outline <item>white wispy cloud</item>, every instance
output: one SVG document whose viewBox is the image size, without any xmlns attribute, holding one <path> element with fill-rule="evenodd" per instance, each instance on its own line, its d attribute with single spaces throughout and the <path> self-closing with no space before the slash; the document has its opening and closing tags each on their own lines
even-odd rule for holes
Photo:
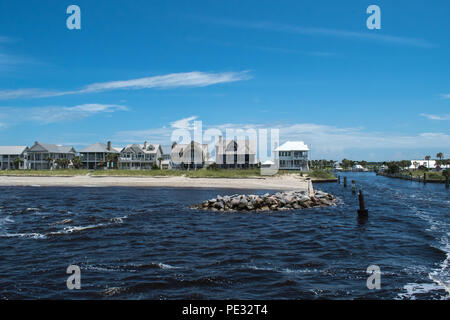
<svg viewBox="0 0 450 320">
<path fill-rule="evenodd" d="M 427 132 L 411 134 L 403 134 L 392 132 L 383 132 L 369 131 L 359 127 L 341 127 L 312 123 L 249 124 L 203 124 L 203 133 L 209 129 L 217 129 L 225 138 L 227 129 L 280 129 L 280 143 L 290 140 L 302 140 L 311 147 L 313 158 L 341 159 L 345 157 L 361 154 L 360 159 L 373 160 L 382 160 L 410 158 L 420 155 L 425 148 L 434 148 L 445 152 L 450 144 L 450 135 L 442 132 Z M 141 142 L 145 140 L 163 144 L 171 144 L 171 134 L 177 127 L 150 128 L 142 130 L 120 131 L 114 137 L 118 141 L 132 143 Z M 195 116 L 172 122 L 190 130 L 194 127 L 192 122 L 199 119 Z"/>
<path fill-rule="evenodd" d="M 303 35 L 336 37 L 351 39 L 375 41 L 400 45 L 423 47 L 435 47 L 435 45 L 425 40 L 421 39 L 397 36 L 388 35 L 370 32 L 360 32 L 327 28 L 313 27 L 309 27 L 276 23 L 265 21 L 254 21 L 256 22 L 216 18 L 197 18 L 197 20 L 204 21 L 215 24 L 232 27 L 241 28 L 272 31 Z"/>
<path fill-rule="evenodd" d="M 195 116 L 192 116 L 187 118 L 186 118 L 175 121 L 170 123 L 171 128 L 182 129 L 188 129 L 192 130 L 193 128 L 193 123 L 191 123 L 199 117 Z"/>
<path fill-rule="evenodd" d="M 49 90 L 43 89 L 32 88 L 9 90 L 0 90 L 0 99 L 27 98 L 34 98 L 51 97 L 77 94 L 94 93 L 115 90 L 134 90 L 154 88 L 165 89 L 185 87 L 204 87 L 222 83 L 226 83 L 246 80 L 251 78 L 248 71 L 236 72 L 208 73 L 194 71 L 196 72 L 178 73 L 120 81 L 101 82 L 88 85 L 81 89 L 66 91 Z"/>
<path fill-rule="evenodd" d="M 446 120 L 450 120 L 450 114 L 438 115 L 429 114 L 421 113 L 420 116 L 425 117 L 431 120 L 439 120 L 441 121 Z"/>
<path fill-rule="evenodd" d="M 80 120 L 91 116 L 103 113 L 111 113 L 119 111 L 128 111 L 127 107 L 122 105 L 100 104 L 83 104 L 69 107 L 65 106 L 51 106 L 27 108 L 11 107 L 0 107 L 0 118 L 4 128 L 16 125 L 25 122 L 36 122 L 41 124 L 45 124 L 76 120 Z"/>
<path fill-rule="evenodd" d="M 442 94 L 442 97 L 445 99 L 450 99 L 450 94 Z"/>
</svg>

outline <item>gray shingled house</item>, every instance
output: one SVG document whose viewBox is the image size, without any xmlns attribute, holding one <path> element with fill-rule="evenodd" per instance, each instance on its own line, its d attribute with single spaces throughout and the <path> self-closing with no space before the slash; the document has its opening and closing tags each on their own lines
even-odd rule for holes
<svg viewBox="0 0 450 320">
<path fill-rule="evenodd" d="M 58 159 L 71 161 L 75 157 L 76 153 L 75 149 L 71 146 L 64 146 L 60 145 L 35 142 L 35 143 L 32 147 L 28 149 L 27 154 L 27 169 L 41 170 L 48 169 L 54 169 L 56 166 L 56 161 Z"/>
<path fill-rule="evenodd" d="M 106 146 L 104 143 L 96 143 L 89 146 L 79 151 L 81 160 L 84 168 L 89 169 L 97 169 L 107 167 L 113 168 L 115 161 L 108 161 L 108 155 L 113 154 L 119 155 L 120 153 L 115 148 L 111 147 L 111 143 L 109 140 Z"/>
</svg>

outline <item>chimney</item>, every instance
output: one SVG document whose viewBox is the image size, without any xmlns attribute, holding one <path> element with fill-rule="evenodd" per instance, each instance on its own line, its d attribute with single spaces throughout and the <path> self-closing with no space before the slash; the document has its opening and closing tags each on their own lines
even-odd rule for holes
<svg viewBox="0 0 450 320">
<path fill-rule="evenodd" d="M 108 141 L 107 144 L 107 150 L 110 151 L 111 151 L 111 141 Z"/>
<path fill-rule="evenodd" d="M 222 143 L 222 136 L 220 134 L 219 139 L 219 143 Z"/>
<path fill-rule="evenodd" d="M 145 141 L 144 144 L 144 150 L 148 149 L 147 148 L 147 141 Z"/>
</svg>

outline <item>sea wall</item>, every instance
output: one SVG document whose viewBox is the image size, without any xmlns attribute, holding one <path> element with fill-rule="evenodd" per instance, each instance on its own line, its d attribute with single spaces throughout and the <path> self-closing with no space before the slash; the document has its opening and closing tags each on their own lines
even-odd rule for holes
<svg viewBox="0 0 450 320">
<path fill-rule="evenodd" d="M 216 198 L 205 201 L 199 204 L 193 204 L 190 208 L 203 210 L 218 211 L 226 211 L 230 212 L 235 211 L 252 211 L 256 212 L 271 211 L 278 211 L 329 206 L 335 205 L 337 200 L 335 196 L 318 190 L 314 192 L 314 194 L 310 196 L 307 191 L 294 191 L 280 192 L 273 194 L 267 193 L 263 195 L 250 195 L 238 194 L 230 196 L 222 196 L 218 195 Z"/>
</svg>

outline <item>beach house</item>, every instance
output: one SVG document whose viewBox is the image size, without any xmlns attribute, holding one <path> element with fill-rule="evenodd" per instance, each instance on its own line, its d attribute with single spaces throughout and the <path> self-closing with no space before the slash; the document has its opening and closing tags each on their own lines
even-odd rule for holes
<svg viewBox="0 0 450 320">
<path fill-rule="evenodd" d="M 208 144 L 201 144 L 192 140 L 191 143 L 185 144 L 178 144 L 174 143 L 171 152 L 171 157 L 172 167 L 178 169 L 193 169 L 204 168 L 205 162 L 209 157 L 208 148 Z"/>
<path fill-rule="evenodd" d="M 150 144 L 144 141 L 144 144 L 131 144 L 126 146 L 121 150 L 118 161 L 118 165 L 120 169 L 151 169 L 155 165 L 159 167 L 162 153 L 161 145 L 157 144 Z"/>
<path fill-rule="evenodd" d="M 27 159 L 26 158 L 28 147 L 26 146 L 0 146 L 0 170 L 18 169 L 22 169 L 26 168 Z"/>
<path fill-rule="evenodd" d="M 33 146 L 27 150 L 27 158 L 26 169 L 42 170 L 45 169 L 53 169 L 57 167 L 59 162 L 60 163 L 67 167 L 71 166 L 71 160 L 76 156 L 76 150 L 71 146 L 64 146 L 60 145 L 35 142 Z"/>
<path fill-rule="evenodd" d="M 288 141 L 275 149 L 276 155 L 278 159 L 279 167 L 280 170 L 298 170 L 307 171 L 309 170 L 308 159 L 309 147 L 302 141 Z"/>
<path fill-rule="evenodd" d="M 216 159 L 216 163 L 217 167 L 222 168 L 252 168 L 257 166 L 256 147 L 256 141 L 252 140 L 228 140 L 224 139 L 220 135 L 215 151 Z"/>
<path fill-rule="evenodd" d="M 103 143 L 96 143 L 89 146 L 79 151 L 81 160 L 84 168 L 89 169 L 96 169 L 108 167 L 109 168 L 114 168 L 116 161 L 112 160 L 116 157 L 113 156 L 117 156 L 121 153 L 111 146 L 111 142 L 109 140 L 106 145 Z"/>
</svg>

